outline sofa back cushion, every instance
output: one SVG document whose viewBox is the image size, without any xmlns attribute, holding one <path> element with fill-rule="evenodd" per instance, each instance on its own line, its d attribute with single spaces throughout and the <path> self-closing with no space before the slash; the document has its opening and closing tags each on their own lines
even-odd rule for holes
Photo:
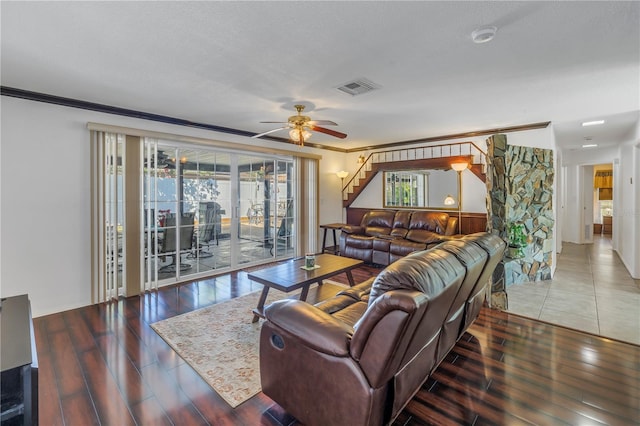
<svg viewBox="0 0 640 426">
<path fill-rule="evenodd" d="M 438 245 L 438 249 L 445 250 L 455 256 L 465 268 L 466 274 L 464 279 L 449 310 L 448 314 L 442 329 L 440 340 L 438 347 L 438 359 L 443 358 L 455 344 L 460 334 L 460 330 L 463 321 L 466 304 L 471 295 L 472 291 L 475 287 L 489 257 L 486 251 L 476 244 L 458 239 L 445 242 Z"/>
<path fill-rule="evenodd" d="M 392 229 L 390 235 L 396 238 L 405 238 L 408 231 L 409 224 L 412 212 L 410 211 L 397 211 L 394 217 Z"/>
<path fill-rule="evenodd" d="M 414 230 L 416 229 L 425 230 L 444 235 L 447 228 L 449 217 L 447 213 L 440 212 L 420 211 L 415 211 L 411 216 L 409 226 L 409 230 Z"/>
<path fill-rule="evenodd" d="M 459 278 L 458 285 L 464 276 L 464 268 L 454 255 L 445 251 L 434 249 L 423 251 L 415 252 L 399 260 L 385 268 L 376 278 L 372 285 L 369 301 L 369 307 L 381 295 L 391 290 L 414 290 L 422 292 L 428 297 L 438 294 L 444 287 Z"/>
<path fill-rule="evenodd" d="M 361 319 L 355 324 L 350 349 L 351 355 L 357 360 L 372 387 L 378 387 L 395 376 L 394 409 L 403 406 L 437 364 L 436 353 L 439 334 L 445 319 L 465 275 L 465 268 L 452 253 L 436 248 L 429 250 L 416 252 L 401 259 L 386 268 L 377 276 L 372 285 L 367 309 Z"/>
<path fill-rule="evenodd" d="M 367 212 L 363 217 L 361 223 L 361 227 L 363 227 L 366 235 L 371 236 L 389 235 L 392 229 L 394 217 L 396 212 L 392 210 L 378 210 Z"/>
<path fill-rule="evenodd" d="M 488 254 L 488 259 L 474 287 L 471 291 L 463 324 L 461 328 L 461 334 L 468 328 L 478 315 L 482 305 L 483 295 L 485 288 L 489 283 L 491 277 L 496 269 L 497 264 L 503 259 L 506 243 L 497 235 L 485 232 L 481 232 L 464 236 L 462 240 L 466 242 L 473 242 Z"/>
<path fill-rule="evenodd" d="M 436 243 L 442 241 L 443 234 L 440 234 L 432 231 L 420 229 L 413 229 L 408 231 L 404 238 L 411 241 L 419 243 L 428 244 Z"/>
</svg>

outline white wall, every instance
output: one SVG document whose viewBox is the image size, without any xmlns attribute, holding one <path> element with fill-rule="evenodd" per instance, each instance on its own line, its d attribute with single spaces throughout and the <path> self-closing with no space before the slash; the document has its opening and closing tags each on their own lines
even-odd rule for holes
<svg viewBox="0 0 640 426">
<path fill-rule="evenodd" d="M 336 172 L 343 170 L 349 171 L 350 175 L 345 178 L 344 183 L 346 184 L 353 174 L 353 170 L 347 168 L 348 156 L 342 153 L 331 151 L 323 151 L 320 166 L 319 180 L 320 184 L 319 210 L 320 224 L 337 223 L 342 223 L 346 222 L 346 212 L 342 205 L 341 179 L 337 177 Z M 321 248 L 323 235 L 319 233 L 317 251 L 319 252 Z M 331 246 L 332 240 L 332 230 L 327 233 L 327 244 Z M 357 155 L 351 159 L 354 165 L 356 163 Z"/>
<path fill-rule="evenodd" d="M 565 183 L 566 175 L 566 169 L 562 166 L 563 158 L 563 154 L 559 149 L 554 152 L 557 154 L 554 162 L 555 172 L 555 187 L 554 196 L 552 200 L 554 206 L 554 210 L 556 221 L 556 225 L 554 228 L 554 237 L 556 253 L 562 253 L 562 236 L 564 232 L 564 226 L 563 219 L 565 216 L 564 212 L 565 208 L 566 194 L 566 187 Z M 557 264 L 554 256 L 554 264 L 552 268 L 554 275 Z"/>
<path fill-rule="evenodd" d="M 640 177 L 640 146 L 630 143 L 620 147 L 620 160 L 616 180 L 616 166 L 614 162 L 614 214 L 613 221 L 614 234 L 617 244 L 614 248 L 633 277 L 640 280 L 640 191 L 638 184 Z"/>
<path fill-rule="evenodd" d="M 91 304 L 90 252 L 90 134 L 87 128 L 87 122 L 94 122 L 224 141 L 270 147 L 267 141 L 106 114 L 1 96 L 1 146 L 2 152 L 0 174 L 1 189 L 0 226 L 2 237 L 0 243 L 0 293 L 3 297 L 29 293 L 34 317 Z M 320 191 L 325 203 L 321 207 L 320 223 L 340 218 L 335 199 L 339 201 L 339 180 L 334 174 L 332 182 L 321 173 Z M 321 151 L 306 147 L 298 148 L 271 142 L 272 146 L 278 149 L 300 150 L 326 155 L 326 151 Z M 339 167 L 340 161 L 329 160 L 329 167 Z M 324 205 L 333 205 L 333 211 Z"/>
<path fill-rule="evenodd" d="M 383 208 L 382 202 L 383 190 L 382 180 L 383 174 L 381 173 L 377 173 L 350 206 L 353 208 L 362 208 L 379 209 Z"/>
</svg>

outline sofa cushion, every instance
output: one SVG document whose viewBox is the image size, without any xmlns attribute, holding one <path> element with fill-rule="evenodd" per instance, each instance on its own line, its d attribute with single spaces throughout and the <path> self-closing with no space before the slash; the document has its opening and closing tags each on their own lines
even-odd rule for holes
<svg viewBox="0 0 640 426">
<path fill-rule="evenodd" d="M 367 309 L 368 305 L 368 301 L 359 301 L 346 306 L 342 309 L 337 311 L 332 314 L 332 317 L 353 328 L 356 324 L 362 317 Z"/>
<path fill-rule="evenodd" d="M 408 232 L 408 229 L 404 228 L 395 228 L 391 230 L 390 235 L 391 236 L 395 238 L 405 238 Z"/>
<path fill-rule="evenodd" d="M 336 296 L 330 298 L 315 304 L 316 307 L 326 313 L 331 315 L 350 306 L 355 303 L 357 299 L 355 299 L 351 296 L 338 293 Z"/>
<path fill-rule="evenodd" d="M 375 238 L 373 242 L 373 250 L 382 251 L 388 252 L 391 244 L 393 240 L 384 238 Z"/>
<path fill-rule="evenodd" d="M 395 262 L 387 267 L 377 276 L 372 285 L 369 300 L 369 306 L 380 296 L 388 291 L 397 289 L 416 290 L 424 293 L 428 296 L 440 293 L 445 285 L 450 285 L 453 281 L 460 280 L 455 285 L 459 285 L 464 275 L 464 267 L 452 253 L 439 250 L 427 250 L 413 253 Z"/>
<path fill-rule="evenodd" d="M 405 238 L 408 240 L 421 243 L 428 244 L 439 242 L 443 239 L 441 234 L 427 230 L 419 229 L 413 229 L 409 230 Z"/>
<path fill-rule="evenodd" d="M 351 297 L 355 300 L 368 300 L 368 296 L 371 290 L 372 284 L 376 277 L 371 277 L 363 282 L 353 286 L 340 291 L 337 295 L 346 295 Z"/>
<path fill-rule="evenodd" d="M 389 251 L 392 254 L 396 255 L 405 256 L 413 252 L 422 250 L 426 249 L 426 245 L 423 243 L 414 242 L 402 239 L 391 241 Z"/>
<path fill-rule="evenodd" d="M 392 226 L 392 228 L 402 228 L 407 229 L 409 226 L 410 220 L 412 213 L 411 211 L 397 211 L 395 214 Z"/>
<path fill-rule="evenodd" d="M 372 249 L 373 245 L 374 237 L 369 236 L 357 235 L 350 235 L 347 237 L 349 244 L 349 246 L 356 249 Z"/>
<path fill-rule="evenodd" d="M 390 234 L 391 228 L 376 226 L 367 226 L 365 229 L 365 234 L 368 236 L 377 237 L 381 237 L 387 236 Z"/>
<path fill-rule="evenodd" d="M 370 247 L 368 248 L 357 248 L 350 245 L 345 245 L 344 249 L 341 247 L 340 255 L 343 256 L 362 260 L 366 263 L 372 263 L 372 258 L 373 251 Z M 374 237 L 367 237 L 372 239 Z"/>
<path fill-rule="evenodd" d="M 426 230 L 443 235 L 447 228 L 447 224 L 450 216 L 446 213 L 442 213 L 426 211 L 413 212 L 409 225 L 409 230 L 419 229 Z"/>
<path fill-rule="evenodd" d="M 361 227 L 374 227 L 393 228 L 393 222 L 396 212 L 392 210 L 374 210 L 366 213 L 363 217 L 361 223 Z"/>
</svg>

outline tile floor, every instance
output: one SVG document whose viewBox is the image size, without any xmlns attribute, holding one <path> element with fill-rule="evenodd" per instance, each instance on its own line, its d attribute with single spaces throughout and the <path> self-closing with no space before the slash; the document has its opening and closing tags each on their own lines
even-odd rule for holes
<svg viewBox="0 0 640 426">
<path fill-rule="evenodd" d="M 507 288 L 508 302 L 508 311 L 532 318 L 640 345 L 640 281 L 632 278 L 618 256 L 611 248 L 611 239 L 606 236 L 595 236 L 593 244 L 580 244 L 563 243 L 563 252 L 558 256 L 556 272 L 552 280 L 512 285 Z"/>
</svg>

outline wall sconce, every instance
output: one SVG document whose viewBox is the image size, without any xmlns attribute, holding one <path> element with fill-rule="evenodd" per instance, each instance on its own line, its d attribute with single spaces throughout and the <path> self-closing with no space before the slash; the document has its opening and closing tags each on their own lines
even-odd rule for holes
<svg viewBox="0 0 640 426">
<path fill-rule="evenodd" d="M 367 159 L 363 156 L 365 155 L 361 155 L 358 157 L 357 164 L 363 164 L 366 160 Z"/>
</svg>

